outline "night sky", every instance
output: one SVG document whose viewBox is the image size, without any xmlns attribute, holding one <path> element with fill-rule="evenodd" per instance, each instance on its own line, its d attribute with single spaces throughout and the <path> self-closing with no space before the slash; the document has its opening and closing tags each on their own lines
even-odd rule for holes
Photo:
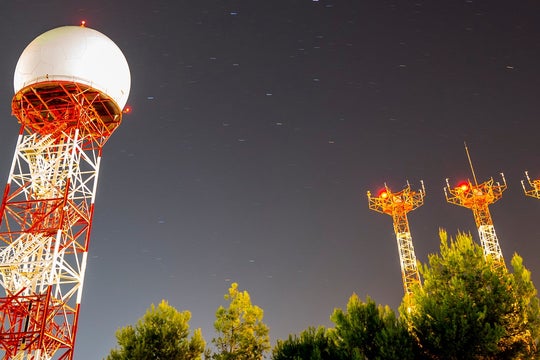
<svg viewBox="0 0 540 360">
<path fill-rule="evenodd" d="M 191 328 L 201 327 L 208 344 L 212 338 L 216 310 L 232 281 L 250 293 L 253 303 L 263 308 L 273 343 L 310 326 L 332 325 L 328 318 L 335 307 L 344 307 L 352 292 L 398 309 L 403 294 L 397 248 L 391 218 L 368 209 L 366 190 L 376 193 L 386 183 L 397 192 L 409 181 L 415 190 L 423 179 L 427 190 L 425 205 L 408 215 L 417 258 L 425 263 L 428 254 L 437 252 L 439 226 L 454 234 L 460 229 L 478 237 L 471 211 L 446 203 L 442 189 L 448 176 L 452 185 L 471 176 L 463 144 L 466 140 L 480 183 L 504 172 L 509 186 L 502 199 L 490 208 L 506 262 L 517 251 L 540 287 L 540 201 L 524 196 L 520 183 L 526 169 L 534 179 L 540 177 L 538 134 L 540 130 L 540 4 L 533 0 L 406 1 L 402 0 L 313 0 L 25 1 L 1 1 L 0 43 L 0 178 L 7 179 L 19 128 L 10 110 L 15 64 L 26 45 L 41 33 L 61 25 L 79 25 L 81 21 L 110 37 L 123 51 L 131 68 L 132 86 L 128 103 L 133 109 L 104 148 L 75 356 L 78 360 L 101 359 L 116 345 L 115 329 L 135 322 L 151 304 L 165 299 L 178 309 L 192 311 Z"/>
</svg>

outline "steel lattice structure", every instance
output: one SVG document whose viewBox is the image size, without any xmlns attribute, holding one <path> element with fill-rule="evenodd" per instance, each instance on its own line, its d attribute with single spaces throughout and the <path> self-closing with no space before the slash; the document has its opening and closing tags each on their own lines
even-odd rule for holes
<svg viewBox="0 0 540 360">
<path fill-rule="evenodd" d="M 408 222 L 407 213 L 423 205 L 425 194 L 425 188 L 423 182 L 421 182 L 421 189 L 417 191 L 411 191 L 410 185 L 407 181 L 407 186 L 399 192 L 393 193 L 386 184 L 383 190 L 375 197 L 371 196 L 370 190 L 367 194 L 370 209 L 385 214 L 389 215 L 393 218 L 394 231 L 396 235 L 400 261 L 404 291 L 405 295 L 411 295 L 413 284 L 420 284 L 420 280 L 414 248 Z"/>
<path fill-rule="evenodd" d="M 6 293 L 0 300 L 0 349 L 4 352 L 3 359 L 9 359 L 72 359 L 82 293 L 102 148 L 109 137 L 120 124 L 123 115 L 115 101 L 102 92 L 77 82 L 59 81 L 42 81 L 23 88 L 13 97 L 12 110 L 21 126 L 9 176 L 0 210 L 0 283 Z"/>
<path fill-rule="evenodd" d="M 446 181 L 447 186 L 444 189 L 446 199 L 449 203 L 464 207 L 472 210 L 485 256 L 492 256 L 500 264 L 504 264 L 503 256 L 493 224 L 489 209 L 489 205 L 494 203 L 501 198 L 503 193 L 507 187 L 504 175 L 501 172 L 502 184 L 498 183 L 494 184 L 493 178 L 481 184 L 474 184 L 470 181 L 464 182 L 454 188 L 451 188 L 447 178 Z"/>
<path fill-rule="evenodd" d="M 531 180 L 527 171 L 525 171 L 525 173 L 530 189 L 527 189 L 527 188 L 523 179 L 521 182 L 525 195 L 539 199 L 540 199 L 540 179 Z"/>
</svg>

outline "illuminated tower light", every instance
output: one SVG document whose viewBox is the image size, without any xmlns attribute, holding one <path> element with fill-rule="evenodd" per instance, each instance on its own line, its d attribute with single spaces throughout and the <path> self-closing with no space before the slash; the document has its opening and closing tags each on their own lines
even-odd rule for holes
<svg viewBox="0 0 540 360">
<path fill-rule="evenodd" d="M 86 27 L 67 26 L 51 30 L 34 39 L 22 53 L 15 70 L 12 110 L 21 125 L 18 139 L 0 210 L 0 282 L 5 294 L 0 299 L 0 353 L 3 359 L 29 360 L 72 359 L 79 316 L 102 149 L 104 144 L 121 123 L 122 115 L 130 90 L 130 74 L 127 62 L 120 49 L 105 35 Z"/>
<path fill-rule="evenodd" d="M 528 171 L 525 171 L 525 173 L 530 189 L 527 189 L 524 180 L 521 180 L 521 182 L 525 195 L 539 199 L 540 199 L 540 179 L 537 179 L 531 180 L 529 176 Z"/>
<path fill-rule="evenodd" d="M 452 188 L 449 183 L 448 179 L 446 179 L 446 187 L 444 187 L 444 191 L 446 199 L 449 203 L 467 208 L 472 210 L 475 222 L 477 227 L 482 248 L 485 256 L 490 256 L 494 258 L 497 264 L 504 266 L 504 259 L 495 230 L 489 209 L 489 205 L 493 204 L 501 198 L 503 193 L 507 188 L 506 181 L 503 173 L 501 173 L 502 183 L 494 183 L 493 178 L 480 184 L 477 182 L 467 146 L 465 144 L 465 148 L 473 176 L 474 184 L 469 180 L 462 182 L 456 187 Z"/>
<path fill-rule="evenodd" d="M 421 189 L 417 191 L 411 191 L 410 185 L 407 181 L 407 186 L 399 192 L 393 193 L 386 184 L 376 197 L 372 197 L 370 191 L 367 192 L 368 201 L 370 209 L 391 216 L 393 220 L 394 230 L 396 237 L 399 255 L 404 291 L 405 295 L 411 295 L 413 284 L 420 284 L 420 280 L 414 248 L 408 222 L 407 213 L 414 210 L 422 205 L 425 197 L 425 187 L 421 180 Z"/>
</svg>

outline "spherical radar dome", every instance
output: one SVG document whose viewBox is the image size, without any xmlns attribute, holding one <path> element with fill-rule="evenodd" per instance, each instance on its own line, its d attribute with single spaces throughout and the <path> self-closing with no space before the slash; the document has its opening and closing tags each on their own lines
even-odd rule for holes
<svg viewBox="0 0 540 360">
<path fill-rule="evenodd" d="M 120 110 L 126 105 L 130 89 L 131 79 L 128 64 L 122 52 L 114 42 L 102 33 L 89 28 L 78 26 L 63 26 L 43 33 L 31 42 L 24 50 L 17 63 L 14 76 L 14 89 L 16 93 L 27 86 L 46 81 L 67 81 L 85 84 L 106 94 L 116 102 Z"/>
</svg>

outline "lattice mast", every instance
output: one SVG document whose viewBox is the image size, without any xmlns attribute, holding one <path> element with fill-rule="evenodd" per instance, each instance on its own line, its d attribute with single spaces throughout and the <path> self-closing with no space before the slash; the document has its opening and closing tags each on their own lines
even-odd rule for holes
<svg viewBox="0 0 540 360">
<path fill-rule="evenodd" d="M 67 25 L 47 32 L 30 43 L 19 59 L 15 73 L 15 94 L 12 101 L 12 111 L 21 125 L 20 131 L 0 210 L 0 283 L 5 293 L 0 299 L 0 352 L 4 359 L 26 360 L 72 359 L 78 323 L 102 149 L 104 144 L 121 123 L 123 107 L 129 92 L 130 77 L 127 63 L 120 50 L 104 35 L 92 29 Z"/>
<path fill-rule="evenodd" d="M 394 231 L 396 235 L 398 249 L 404 290 L 405 295 L 411 295 L 413 284 L 419 284 L 420 280 L 415 253 L 407 216 L 407 213 L 423 205 L 425 194 L 425 187 L 421 180 L 421 189 L 417 191 L 412 191 L 409 182 L 403 190 L 394 193 L 385 183 L 384 189 L 374 198 L 368 190 L 367 194 L 370 209 L 385 214 L 389 215 L 393 218 Z"/>
<path fill-rule="evenodd" d="M 467 208 L 472 210 L 474 218 L 478 231 L 481 244 L 485 256 L 491 256 L 499 263 L 504 265 L 504 259 L 494 227 L 489 209 L 489 205 L 493 204 L 501 198 L 503 193 L 507 188 L 506 181 L 503 173 L 501 173 L 502 183 L 494 183 L 493 178 L 480 184 L 478 184 L 470 156 L 466 143 L 465 148 L 471 171 L 473 177 L 474 183 L 469 180 L 461 183 L 455 188 L 450 187 L 448 180 L 446 178 L 446 186 L 444 189 L 446 199 L 449 203 Z"/>
<path fill-rule="evenodd" d="M 526 178 L 530 188 L 528 189 L 525 184 L 525 182 L 523 179 L 521 182 L 525 195 L 528 196 L 538 199 L 540 199 L 540 179 L 537 179 L 531 180 L 529 176 L 528 171 L 525 171 Z"/>
</svg>

